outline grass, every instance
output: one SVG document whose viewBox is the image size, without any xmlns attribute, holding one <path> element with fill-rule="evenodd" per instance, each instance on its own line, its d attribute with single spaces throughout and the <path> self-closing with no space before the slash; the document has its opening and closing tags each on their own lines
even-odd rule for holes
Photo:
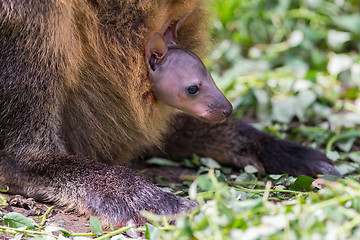
<svg viewBox="0 0 360 240">
<path fill-rule="evenodd" d="M 255 120 L 257 128 L 283 138 L 298 142 L 321 150 L 335 163 L 338 170 L 347 177 L 343 179 L 332 179 L 328 177 L 317 186 L 311 186 L 313 179 L 303 176 L 296 178 L 285 175 L 258 176 L 256 167 L 249 166 L 239 173 L 221 166 L 210 159 L 187 159 L 184 165 L 197 166 L 198 174 L 194 182 L 185 181 L 181 192 L 199 204 L 199 208 L 184 216 L 179 216 L 173 226 L 165 218 L 144 212 L 150 223 L 136 229 L 147 239 L 248 239 L 360 239 L 360 186 L 359 182 L 360 156 L 359 132 L 360 116 L 360 59 L 358 53 L 360 45 L 360 4 L 354 0 L 335 1 L 325 0 L 310 1 L 240 0 L 211 0 L 210 11 L 214 11 L 213 26 L 214 49 L 204 61 L 211 70 L 215 80 L 233 103 L 235 116 Z M 0 226 L 0 232 L 14 234 L 16 240 L 23 236 L 39 239 L 66 239 L 80 237 L 103 239 L 128 239 L 122 234 L 127 228 L 104 232 L 100 222 L 93 219 L 90 225 L 93 233 L 68 234 L 67 230 L 45 225 L 46 214 L 39 225 L 23 217 L 10 215 L 1 219 L 11 227 Z"/>
</svg>

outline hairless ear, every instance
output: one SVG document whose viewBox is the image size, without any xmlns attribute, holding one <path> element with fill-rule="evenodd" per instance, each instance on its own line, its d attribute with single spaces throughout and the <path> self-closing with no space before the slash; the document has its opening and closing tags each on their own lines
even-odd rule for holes
<svg viewBox="0 0 360 240">
<path fill-rule="evenodd" d="M 145 55 L 146 63 L 149 69 L 152 69 L 154 72 L 156 68 L 156 65 L 160 65 L 164 63 L 166 61 L 168 48 L 167 43 L 165 38 L 162 34 L 158 32 L 154 32 L 145 47 Z"/>
<path fill-rule="evenodd" d="M 164 35 L 168 44 L 176 44 L 177 38 L 177 31 L 178 27 L 177 23 L 175 24 L 171 24 L 165 32 Z"/>
<path fill-rule="evenodd" d="M 176 44 L 177 40 L 177 32 L 182 23 L 184 22 L 191 13 L 193 11 L 190 11 L 178 21 L 174 23 L 170 24 L 170 25 L 166 31 L 165 31 L 164 35 L 168 44 Z"/>
</svg>

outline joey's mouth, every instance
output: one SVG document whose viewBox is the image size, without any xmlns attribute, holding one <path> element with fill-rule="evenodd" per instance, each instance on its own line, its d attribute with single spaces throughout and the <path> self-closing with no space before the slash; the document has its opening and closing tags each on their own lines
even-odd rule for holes
<svg viewBox="0 0 360 240">
<path fill-rule="evenodd" d="M 203 122 L 214 123 L 221 123 L 225 122 L 227 118 L 219 119 L 214 120 L 214 119 L 205 118 L 200 116 L 196 117 L 201 121 Z"/>
<path fill-rule="evenodd" d="M 207 112 L 206 112 L 203 114 L 199 115 L 195 116 L 195 117 L 204 122 L 215 123 L 220 123 L 224 122 L 227 118 L 227 117 L 221 114 L 215 114 Z"/>
<path fill-rule="evenodd" d="M 230 103 L 229 106 L 223 107 L 206 109 L 205 111 L 199 114 L 195 114 L 195 118 L 196 117 L 200 120 L 206 122 L 216 123 L 220 123 L 224 122 L 227 118 L 232 112 L 232 107 Z"/>
</svg>

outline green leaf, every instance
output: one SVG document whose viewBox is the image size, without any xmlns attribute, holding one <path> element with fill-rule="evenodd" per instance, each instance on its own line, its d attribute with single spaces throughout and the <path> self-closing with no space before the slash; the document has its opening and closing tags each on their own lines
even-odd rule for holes
<svg viewBox="0 0 360 240">
<path fill-rule="evenodd" d="M 227 183 L 227 181 L 226 177 L 220 170 L 216 169 L 215 172 L 215 176 L 218 181 L 221 182 Z"/>
<path fill-rule="evenodd" d="M 312 190 L 311 185 L 314 180 L 313 178 L 306 176 L 299 176 L 294 183 L 290 188 L 292 190 L 305 190 L 309 191 Z"/>
<path fill-rule="evenodd" d="M 340 164 L 335 166 L 336 169 L 343 175 L 345 175 L 353 172 L 357 170 L 355 167 L 347 163 L 342 163 Z"/>
<path fill-rule="evenodd" d="M 161 166 L 175 167 L 179 167 L 180 165 L 181 164 L 164 158 L 154 157 L 152 158 L 147 160 L 146 163 L 149 164 Z"/>
<path fill-rule="evenodd" d="M 270 174 L 268 177 L 273 180 L 278 180 L 284 177 L 286 174 Z"/>
<path fill-rule="evenodd" d="M 258 171 L 258 170 L 255 166 L 251 165 L 248 165 L 244 168 L 245 172 L 250 173 L 257 173 Z"/>
<path fill-rule="evenodd" d="M 190 199 L 193 200 L 195 200 L 197 195 L 197 187 L 198 185 L 196 181 L 194 181 L 190 186 L 188 190 L 188 194 Z"/>
<path fill-rule="evenodd" d="M 261 119 L 265 119 L 267 116 L 269 111 L 270 101 L 269 95 L 268 92 L 263 89 L 255 89 L 254 88 L 253 93 L 257 101 L 256 108 L 257 116 Z"/>
<path fill-rule="evenodd" d="M 360 198 L 356 197 L 358 198 L 354 198 L 352 201 L 352 203 L 351 207 L 357 210 L 358 211 L 360 211 Z"/>
<path fill-rule="evenodd" d="M 273 110 L 273 119 L 280 122 L 287 123 L 291 121 L 291 120 L 295 115 L 298 102 L 296 97 L 292 96 L 284 100 L 275 102 L 274 100 L 272 104 Z"/>
<path fill-rule="evenodd" d="M 214 188 L 213 184 L 207 175 L 201 175 L 197 178 L 198 186 L 199 188 L 204 191 L 208 191 Z"/>
<path fill-rule="evenodd" d="M 332 75 L 337 75 L 349 69 L 353 63 L 352 59 L 350 56 L 343 54 L 333 54 L 335 55 L 331 56 L 327 67 L 328 72 Z"/>
<path fill-rule="evenodd" d="M 145 224 L 146 228 L 145 235 L 146 239 L 153 240 L 160 240 L 159 230 L 155 227 L 152 225 L 148 223 Z"/>
<path fill-rule="evenodd" d="M 326 157 L 333 161 L 335 161 L 341 158 L 338 152 L 336 151 L 328 151 L 326 155 Z"/>
<path fill-rule="evenodd" d="M 221 167 L 221 165 L 213 159 L 211 158 L 201 158 L 200 160 L 202 164 L 206 166 L 207 167 L 216 169 L 220 169 Z"/>
<path fill-rule="evenodd" d="M 294 56 L 292 57 L 288 57 L 286 62 L 285 67 L 289 69 L 298 77 L 305 77 L 308 70 L 309 70 L 309 66 L 307 62 L 301 59 Z"/>
<path fill-rule="evenodd" d="M 57 226 L 51 225 L 47 226 L 46 226 L 44 230 L 46 232 L 56 232 L 58 231 L 64 233 L 65 235 L 69 235 L 70 233 L 66 230 L 63 228 Z"/>
<path fill-rule="evenodd" d="M 89 219 L 90 225 L 90 227 L 91 231 L 97 235 L 101 235 L 103 234 L 101 222 L 100 223 L 99 219 L 93 216 L 90 216 L 90 221 Z"/>
<path fill-rule="evenodd" d="M 353 152 L 348 155 L 349 158 L 355 162 L 360 164 L 360 151 L 356 152 Z"/>
<path fill-rule="evenodd" d="M 71 239 L 64 236 L 60 234 L 58 237 L 58 240 L 71 240 Z M 75 238 L 74 237 L 74 239 L 75 239 Z"/>
<path fill-rule="evenodd" d="M 23 237 L 25 237 L 23 233 L 19 233 L 19 232 L 15 234 L 14 238 L 11 239 L 14 240 L 21 240 L 25 238 Z M 45 239 L 40 239 L 43 240 Z M 21 227 L 20 229 L 22 229 Z M 24 228 L 23 230 L 25 230 Z"/>
<path fill-rule="evenodd" d="M 286 188 L 286 187 L 282 185 L 277 185 L 279 186 L 275 186 L 275 190 L 285 190 Z"/>
<path fill-rule="evenodd" d="M 296 115 L 300 120 L 304 120 L 304 113 L 307 108 L 316 101 L 317 97 L 314 91 L 309 90 L 305 90 L 300 92 L 297 97 L 297 103 L 298 101 L 296 108 Z"/>
<path fill-rule="evenodd" d="M 349 152 L 351 149 L 356 139 L 356 137 L 352 137 L 354 138 L 349 138 L 345 140 L 337 142 L 336 145 L 338 147 L 344 152 Z"/>
<path fill-rule="evenodd" d="M 255 175 L 250 173 L 244 172 L 237 176 L 235 181 L 238 182 L 248 182 L 255 181 L 256 177 Z"/>
<path fill-rule="evenodd" d="M 333 20 L 335 25 L 336 25 L 344 29 L 354 33 L 359 34 L 360 32 L 360 15 L 358 14 L 354 14 L 352 15 L 345 15 L 337 17 L 336 16 Z"/>
<path fill-rule="evenodd" d="M 110 223 L 110 227 L 109 225 L 111 231 L 115 231 L 115 229 L 112 223 Z"/>
<path fill-rule="evenodd" d="M 348 32 L 344 32 L 333 30 L 329 30 L 327 38 L 327 41 L 330 47 L 331 47 L 335 50 L 339 50 L 343 47 L 344 43 L 350 40 L 351 40 L 351 34 Z"/>
<path fill-rule="evenodd" d="M 4 224 L 14 228 L 26 227 L 29 229 L 34 229 L 39 226 L 33 219 L 29 218 L 27 218 L 21 214 L 16 212 L 10 212 L 3 217 Z"/>
<path fill-rule="evenodd" d="M 303 32 L 299 30 L 296 30 L 292 32 L 288 40 L 287 41 L 290 47 L 295 47 L 299 45 L 304 39 L 304 34 Z"/>
</svg>

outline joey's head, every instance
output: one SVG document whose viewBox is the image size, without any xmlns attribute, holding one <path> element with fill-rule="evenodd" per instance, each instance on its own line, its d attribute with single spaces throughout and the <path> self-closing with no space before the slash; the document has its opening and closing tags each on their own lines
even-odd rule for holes
<svg viewBox="0 0 360 240">
<path fill-rule="evenodd" d="M 156 99 L 163 102 L 168 105 L 191 115 L 201 120 L 215 123 L 225 121 L 232 111 L 232 106 L 223 94 L 218 88 L 212 78 L 209 71 L 195 54 L 175 44 L 169 44 L 163 34 L 155 32 L 151 37 L 146 46 L 146 61 L 151 79 L 153 84 L 153 93 Z"/>
</svg>

